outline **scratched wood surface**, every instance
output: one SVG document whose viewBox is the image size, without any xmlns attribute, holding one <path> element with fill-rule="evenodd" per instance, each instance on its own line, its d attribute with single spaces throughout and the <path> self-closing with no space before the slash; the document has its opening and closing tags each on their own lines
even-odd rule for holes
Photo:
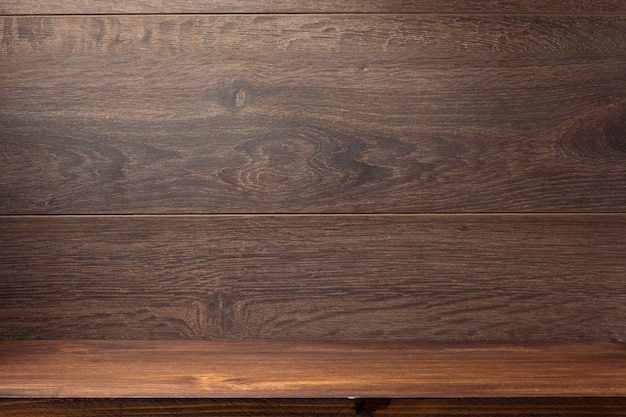
<svg viewBox="0 0 626 417">
<path fill-rule="evenodd" d="M 317 417 L 432 416 L 445 417 L 460 416 L 503 417 L 528 417 L 551 416 L 598 417 L 623 416 L 626 410 L 626 399 L 617 397 L 587 398 L 530 398 L 429 399 L 265 399 L 261 400 L 247 399 L 114 399 L 92 400 L 8 399 L 0 400 L 0 411 L 4 417 L 92 417 L 98 416 L 139 417 L 167 415 L 191 417 L 228 416 L 281 416 Z"/>
<path fill-rule="evenodd" d="M 4 338 L 67 339 L 195 339 L 396 339 L 419 340 L 626 340 L 626 258 L 626 215 L 573 215 L 347 216 L 226 216 L 0 217 L 0 268 L 3 272 L 0 288 L 1 325 Z"/>
<path fill-rule="evenodd" d="M 180 213 L 529 212 L 626 211 L 626 16 L 430 16 L 360 15 L 122 16 L 4 17 L 0 55 L 0 213 Z"/>
<path fill-rule="evenodd" d="M 316 341 L 286 342 L 252 340 L 231 342 L 174 340 L 176 341 L 0 341 L 0 355 L 6 359 L 0 371 L 0 397 L 100 397 L 269 398 L 365 398 L 410 397 L 421 398 L 454 397 L 601 396 L 626 396 L 626 345 L 621 343 L 543 344 L 432 344 L 379 341 L 325 342 Z"/>
<path fill-rule="evenodd" d="M 0 4 L 0 14 L 80 14 L 123 13 L 502 13 L 555 13 L 559 14 L 578 13 L 590 14 L 595 13 L 626 12 L 626 2 L 622 0 L 597 0 L 591 1 L 557 0 L 548 1 L 536 0 L 478 0 L 468 1 L 446 0 L 435 1 L 429 0 L 319 0 L 308 2 L 293 0 L 112 0 L 92 0 L 88 2 L 80 0 L 3 0 Z"/>
</svg>

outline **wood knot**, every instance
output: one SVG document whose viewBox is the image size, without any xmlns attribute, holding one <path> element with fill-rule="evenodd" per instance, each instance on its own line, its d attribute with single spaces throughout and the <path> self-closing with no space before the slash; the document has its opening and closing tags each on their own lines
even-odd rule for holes
<svg viewBox="0 0 626 417">
<path fill-rule="evenodd" d="M 240 109 L 252 103 L 256 95 L 254 87 L 246 81 L 241 80 L 235 82 L 228 86 L 223 87 L 220 92 L 220 104 L 225 107 L 236 110 Z"/>
</svg>

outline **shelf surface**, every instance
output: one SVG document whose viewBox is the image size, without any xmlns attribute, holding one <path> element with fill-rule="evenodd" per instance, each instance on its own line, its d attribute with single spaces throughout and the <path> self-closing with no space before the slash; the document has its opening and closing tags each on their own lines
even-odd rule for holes
<svg viewBox="0 0 626 417">
<path fill-rule="evenodd" d="M 0 397 L 101 398 L 161 397 L 202 398 L 320 398 L 382 397 L 388 398 L 523 397 L 626 396 L 626 345 L 621 343 L 501 344 L 384 342 L 360 341 L 351 342 L 203 341 L 1 341 L 0 346 Z"/>
</svg>

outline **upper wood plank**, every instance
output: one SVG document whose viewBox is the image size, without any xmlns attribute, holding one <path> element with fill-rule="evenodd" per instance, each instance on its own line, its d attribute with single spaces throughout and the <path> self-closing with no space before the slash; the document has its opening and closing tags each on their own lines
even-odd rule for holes
<svg viewBox="0 0 626 417">
<path fill-rule="evenodd" d="M 296 0 L 210 0 L 206 1 L 194 0 L 92 0 L 88 2 L 80 0 L 3 0 L 0 4 L 0 14 L 92 14 L 141 13 L 382 13 L 552 13 L 583 13 L 626 12 L 626 2 L 622 0 L 599 0 L 589 1 L 555 0 L 550 1 L 534 0 L 480 0 L 468 1 L 446 0 L 435 1 L 429 0 L 317 0 L 308 2 Z"/>
<path fill-rule="evenodd" d="M 251 341 L 245 342 L 117 341 L 99 342 L 73 341 L 0 341 L 0 397 L 132 397 L 287 398 L 406 397 L 420 398 L 559 396 L 626 396 L 626 349 L 623 344 L 611 343 L 527 345 L 434 344 L 374 342 L 286 342 Z"/>
<path fill-rule="evenodd" d="M 337 16 L 239 16 L 6 17 L 0 30 L 3 39 L 0 59 L 0 213 L 204 213 L 544 211 L 626 211 L 626 17 Z"/>
</svg>

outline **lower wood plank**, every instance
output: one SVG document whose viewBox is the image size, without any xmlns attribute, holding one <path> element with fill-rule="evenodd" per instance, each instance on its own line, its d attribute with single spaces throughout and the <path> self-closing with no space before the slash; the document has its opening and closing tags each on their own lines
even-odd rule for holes
<svg viewBox="0 0 626 417">
<path fill-rule="evenodd" d="M 120 417 L 177 416 L 192 417 L 281 416 L 317 417 L 432 416 L 530 417 L 535 416 L 555 416 L 596 417 L 623 416 L 626 412 L 626 398 L 585 397 L 581 398 L 488 398 L 466 399 L 264 399 L 117 399 L 91 400 L 25 399 L 0 400 L 0 413 L 6 417 L 90 417 L 111 416 Z"/>
<path fill-rule="evenodd" d="M 522 344 L 430 344 L 406 342 L 312 342 L 257 341 L 251 341 L 4 341 L 0 342 L 0 397 L 106 397 L 165 397 L 258 398 L 444 397 L 608 396 L 626 396 L 626 345 L 618 343 Z"/>
<path fill-rule="evenodd" d="M 626 341 L 626 215 L 538 216 L 529 215 L 393 216 L 136 216 L 0 217 L 0 339 L 390 339 L 448 341 L 468 340 L 483 341 Z"/>
</svg>

